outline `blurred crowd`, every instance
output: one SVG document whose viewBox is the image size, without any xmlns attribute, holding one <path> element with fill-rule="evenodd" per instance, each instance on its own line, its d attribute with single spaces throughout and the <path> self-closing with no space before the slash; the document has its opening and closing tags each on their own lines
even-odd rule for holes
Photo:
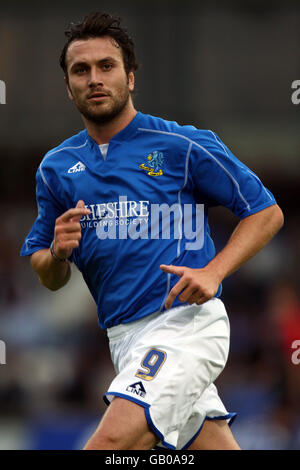
<svg viewBox="0 0 300 470">
<path fill-rule="evenodd" d="M 27 259 L 19 257 L 20 248 L 36 216 L 34 185 L 35 171 L 43 155 L 66 138 L 82 129 L 82 121 L 67 98 L 58 59 L 64 40 L 63 32 L 71 21 L 79 21 L 89 12 L 101 9 L 121 16 L 136 41 L 138 58 L 141 66 L 137 75 L 135 99 L 141 111 L 202 128 L 212 128 L 238 157 L 253 169 L 274 194 L 285 215 L 285 226 L 265 249 L 224 282 L 222 298 L 226 306 L 231 324 L 231 347 L 226 367 L 216 383 L 227 409 L 239 413 L 231 428 L 243 449 L 300 449 L 300 365 L 292 359 L 300 356 L 292 346 L 300 339 L 300 277 L 298 263 L 300 258 L 299 181 L 299 105 L 291 103 L 292 83 L 300 78 L 299 57 L 299 34 L 300 4 L 294 0 L 262 2 L 257 0 L 190 1 L 154 0 L 150 2 L 111 0 L 97 0 L 48 2 L 10 0 L 0 4 L 0 79 L 6 83 L 7 103 L 0 106 L 0 206 L 1 210 L 0 251 L 0 340 L 6 344 L 6 364 L 0 363 L 0 449 L 80 449 L 97 425 L 106 408 L 102 396 L 114 376 L 106 335 L 98 326 L 96 307 L 75 266 L 70 283 L 58 292 L 50 292 L 41 286 Z M 211 215 L 211 231 L 218 250 L 223 247 L 237 220 L 225 210 L 213 209 Z"/>
<path fill-rule="evenodd" d="M 31 193 L 17 205 L 15 201 L 2 203 L 3 216 L 0 249 L 0 339 L 6 343 L 6 364 L 0 365 L 0 449 L 79 449 L 96 426 L 106 407 L 102 398 L 114 375 L 105 332 L 98 327 L 96 307 L 77 269 L 73 266 L 73 276 L 68 285 L 58 292 L 51 292 L 41 286 L 30 266 L 29 259 L 19 258 L 19 250 L 36 214 L 35 203 Z M 282 193 L 275 182 L 270 181 L 271 187 L 286 215 L 285 226 L 272 242 L 259 254 L 224 282 L 222 298 L 227 308 L 231 324 L 231 347 L 227 366 L 217 380 L 216 384 L 228 410 L 239 414 L 231 428 L 241 447 L 248 449 L 300 449 L 300 364 L 292 363 L 293 342 L 300 339 L 300 309 L 298 260 L 300 253 L 300 227 L 292 206 L 293 194 Z M 219 250 L 225 243 L 236 221 L 227 211 L 213 209 L 211 219 L 212 234 Z"/>
</svg>

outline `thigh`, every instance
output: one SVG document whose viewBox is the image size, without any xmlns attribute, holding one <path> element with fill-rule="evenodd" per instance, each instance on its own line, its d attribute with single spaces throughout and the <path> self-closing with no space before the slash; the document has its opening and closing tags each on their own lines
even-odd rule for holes
<svg viewBox="0 0 300 470">
<path fill-rule="evenodd" d="M 195 406 L 207 389 L 218 374 L 222 371 L 227 358 L 229 335 L 227 315 L 222 303 L 216 299 L 202 306 L 179 307 L 155 318 L 145 325 L 133 335 L 122 336 L 118 327 L 118 337 L 110 336 L 110 344 L 113 360 L 118 374 L 111 384 L 105 396 L 107 403 L 114 396 L 122 397 L 144 406 L 148 424 L 165 447 L 182 449 L 199 430 L 201 424 L 208 413 L 201 400 L 199 411 Z M 211 407 L 216 416 L 226 414 L 225 408 Z"/>
<path fill-rule="evenodd" d="M 227 420 L 205 420 L 203 427 L 199 434 L 188 450 L 241 450 L 233 435 L 226 421 Z"/>
<path fill-rule="evenodd" d="M 106 449 L 111 450 L 150 450 L 156 445 L 158 439 L 148 426 L 143 407 L 126 399 L 115 397 L 112 401 L 104 415 L 95 432 L 85 446 L 84 450 L 102 450 Z"/>
</svg>

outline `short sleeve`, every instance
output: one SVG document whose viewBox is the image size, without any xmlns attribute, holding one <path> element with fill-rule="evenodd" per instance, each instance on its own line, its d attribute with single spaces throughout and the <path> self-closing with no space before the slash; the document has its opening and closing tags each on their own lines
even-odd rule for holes
<svg viewBox="0 0 300 470">
<path fill-rule="evenodd" d="M 196 195 L 210 206 L 224 206 L 230 209 L 234 214 L 240 218 L 244 218 L 277 203 L 272 193 L 265 187 L 256 174 L 252 171 L 244 164 L 236 158 L 215 133 L 208 131 L 205 137 L 194 142 L 191 153 L 190 160 L 191 160 L 190 169 L 195 190 Z"/>
<path fill-rule="evenodd" d="M 64 209 L 56 198 L 44 175 L 39 166 L 39 168 L 36 174 L 36 198 L 38 211 L 38 215 L 30 231 L 25 240 L 21 250 L 21 256 L 27 256 L 41 249 L 48 248 L 53 240 L 55 223 L 57 217 L 59 217 L 64 211 Z"/>
</svg>

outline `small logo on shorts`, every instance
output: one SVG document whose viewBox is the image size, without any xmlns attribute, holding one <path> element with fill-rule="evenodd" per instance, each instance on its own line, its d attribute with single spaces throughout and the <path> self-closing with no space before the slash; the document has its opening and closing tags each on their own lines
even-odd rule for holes
<svg viewBox="0 0 300 470">
<path fill-rule="evenodd" d="M 140 381 L 130 385 L 126 388 L 126 391 L 128 391 L 141 397 L 144 398 L 146 394 L 146 391 L 141 381 Z"/>
</svg>

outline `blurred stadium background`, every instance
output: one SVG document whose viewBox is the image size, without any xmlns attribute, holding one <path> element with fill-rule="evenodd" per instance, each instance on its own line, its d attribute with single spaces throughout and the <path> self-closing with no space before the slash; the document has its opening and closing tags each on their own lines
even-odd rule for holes
<svg viewBox="0 0 300 470">
<path fill-rule="evenodd" d="M 136 107 L 144 112 L 216 131 L 235 154 L 259 175 L 275 195 L 285 214 L 285 227 L 266 249 L 224 283 L 223 297 L 231 320 L 231 350 L 226 368 L 216 383 L 228 409 L 239 413 L 232 430 L 243 449 L 300 449 L 300 366 L 291 362 L 293 340 L 300 340 L 300 297 L 299 292 L 300 226 L 298 204 L 300 165 L 300 107 L 291 102 L 291 83 L 300 78 L 300 1 L 247 1 L 145 0 L 61 1 L 34 1 L 0 0 L 0 79 L 5 81 L 7 89 L 6 104 L 0 106 L 0 205 L 1 209 L 0 278 L 0 339 L 6 342 L 6 365 L 0 365 L 0 449 L 80 449 L 93 430 L 105 410 L 102 395 L 114 375 L 105 333 L 98 328 L 96 308 L 76 269 L 68 286 L 54 294 L 41 287 L 27 260 L 19 258 L 20 247 L 36 215 L 34 179 L 37 167 L 44 153 L 83 127 L 80 118 L 67 98 L 58 59 L 64 40 L 63 32 L 70 22 L 81 20 L 88 12 L 100 9 L 120 15 L 135 39 L 137 54 L 141 66 L 137 74 Z M 226 210 L 214 209 L 211 218 L 212 231 L 219 249 L 224 244 L 236 221 Z"/>
</svg>

